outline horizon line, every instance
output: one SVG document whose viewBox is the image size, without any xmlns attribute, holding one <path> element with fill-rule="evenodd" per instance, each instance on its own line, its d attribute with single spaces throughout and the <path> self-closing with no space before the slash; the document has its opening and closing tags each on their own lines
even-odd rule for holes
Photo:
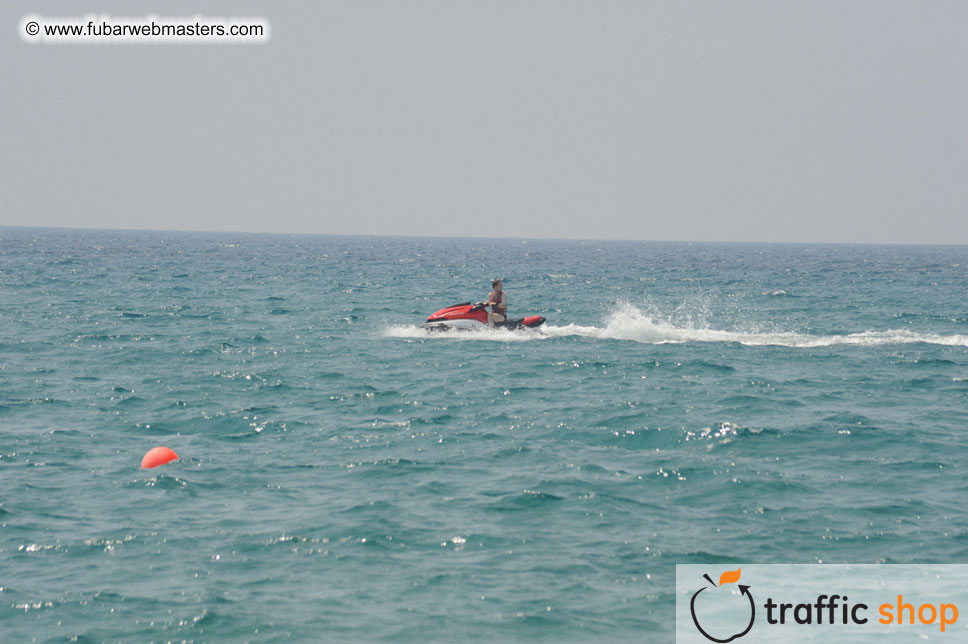
<svg viewBox="0 0 968 644">
<path fill-rule="evenodd" d="M 910 242 L 809 241 L 783 241 L 709 240 L 621 238 L 574 237 L 502 236 L 477 236 L 357 233 L 286 232 L 264 231 L 156 228 L 131 228 L 87 226 L 32 225 L 0 224 L 0 229 L 126 232 L 193 234 L 219 234 L 283 236 L 330 237 L 395 238 L 400 239 L 448 239 L 473 240 L 608 242 L 624 242 L 690 244 L 752 244 L 775 245 L 818 245 L 841 246 L 918 246 L 961 247 L 968 246 L 968 243 Z"/>
</svg>

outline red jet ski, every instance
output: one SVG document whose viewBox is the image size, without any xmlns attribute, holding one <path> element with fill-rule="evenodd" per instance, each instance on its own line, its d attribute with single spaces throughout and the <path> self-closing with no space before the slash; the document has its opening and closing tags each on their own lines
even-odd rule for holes
<svg viewBox="0 0 968 644">
<path fill-rule="evenodd" d="M 484 303 L 473 304 L 469 301 L 439 310 L 428 317 L 422 328 L 435 331 L 446 330 L 471 330 L 487 328 L 487 314 Z M 537 328 L 545 322 L 545 317 L 536 315 L 526 317 L 509 319 L 504 322 L 495 324 L 496 328 L 516 329 L 525 328 Z"/>
</svg>

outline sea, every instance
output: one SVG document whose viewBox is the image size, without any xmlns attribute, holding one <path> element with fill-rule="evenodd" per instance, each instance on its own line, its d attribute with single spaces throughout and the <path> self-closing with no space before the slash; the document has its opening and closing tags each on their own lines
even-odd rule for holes
<svg viewBox="0 0 968 644">
<path fill-rule="evenodd" d="M 674 642 L 676 564 L 960 563 L 968 560 L 968 246 L 774 244 L 373 237 L 52 229 L 0 227 L 0 642 Z M 540 329 L 433 333 L 420 328 L 427 315 L 450 304 L 486 299 L 493 278 L 503 278 L 511 316 L 545 315 Z M 142 456 L 155 445 L 172 448 L 180 459 L 153 469 L 141 469 Z"/>
</svg>

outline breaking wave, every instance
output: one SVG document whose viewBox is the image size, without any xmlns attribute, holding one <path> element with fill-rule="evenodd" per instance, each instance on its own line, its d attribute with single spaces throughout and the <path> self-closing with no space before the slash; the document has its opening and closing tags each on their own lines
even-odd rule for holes
<svg viewBox="0 0 968 644">
<path fill-rule="evenodd" d="M 386 328 L 384 335 L 388 337 L 416 339 L 440 339 L 452 341 L 484 341 L 515 342 L 545 339 L 552 336 L 539 330 L 524 329 L 518 330 L 496 329 L 465 330 L 453 331 L 432 331 L 413 325 L 393 325 Z"/>
<path fill-rule="evenodd" d="M 933 333 L 921 333 L 906 329 L 896 329 L 880 331 L 867 331 L 843 334 L 815 335 L 792 332 L 749 332 L 721 330 L 705 327 L 683 326 L 664 321 L 645 313 L 635 306 L 626 304 L 619 306 L 606 317 L 603 327 L 572 324 L 563 326 L 545 325 L 535 330 L 525 329 L 513 331 L 501 329 L 485 329 L 478 331 L 443 332 L 426 330 L 414 325 L 388 326 L 384 335 L 388 337 L 419 339 L 441 339 L 463 341 L 487 341 L 514 342 L 578 336 L 599 339 L 622 340 L 651 344 L 688 343 L 736 343 L 749 346 L 779 346 L 797 348 L 817 348 L 835 346 L 875 346 L 922 343 L 939 345 L 968 347 L 968 335 L 944 335 Z"/>
</svg>

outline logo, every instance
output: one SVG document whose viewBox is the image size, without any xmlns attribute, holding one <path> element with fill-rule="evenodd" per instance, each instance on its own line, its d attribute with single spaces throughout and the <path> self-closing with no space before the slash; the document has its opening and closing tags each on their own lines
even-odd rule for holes
<svg viewBox="0 0 968 644">
<path fill-rule="evenodd" d="M 885 565 L 879 564 L 742 564 L 725 565 L 708 562 L 702 564 L 676 564 L 676 641 L 694 643 L 741 644 L 746 641 L 781 642 L 837 642 L 876 641 L 880 644 L 897 643 L 905 644 L 922 639 L 948 638 L 953 642 L 965 641 L 968 594 L 968 565 L 948 564 Z M 751 584 L 757 588 L 754 599 Z"/>
<path fill-rule="evenodd" d="M 723 589 L 724 585 L 737 583 L 741 575 L 741 569 L 723 572 L 720 576 L 718 585 L 706 574 L 702 575 L 709 583 L 696 591 L 690 602 L 690 610 L 693 622 L 698 631 L 707 639 L 720 644 L 724 644 L 746 635 L 752 628 L 755 618 L 755 603 L 747 585 L 737 585 L 741 593 L 737 596 L 732 593 L 730 588 Z M 718 637 L 713 635 L 705 628 L 701 625 L 696 606 L 698 597 L 708 589 L 707 597 L 714 594 L 728 593 L 728 597 L 719 597 L 720 600 L 724 600 L 737 605 L 729 607 L 731 611 L 740 611 L 732 614 L 744 615 L 747 609 L 746 604 L 748 600 L 749 621 L 744 630 L 728 636 Z"/>
</svg>

